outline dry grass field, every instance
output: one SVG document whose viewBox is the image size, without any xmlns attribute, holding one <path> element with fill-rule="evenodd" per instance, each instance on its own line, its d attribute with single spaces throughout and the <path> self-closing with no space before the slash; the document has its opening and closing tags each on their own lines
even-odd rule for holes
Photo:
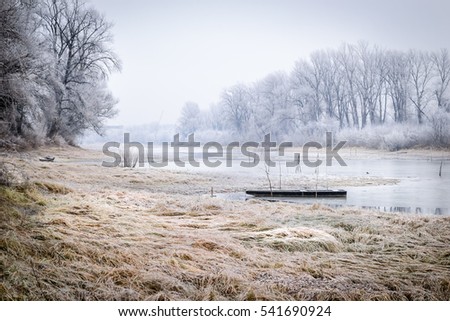
<svg viewBox="0 0 450 321">
<path fill-rule="evenodd" d="M 221 174 L 195 173 L 150 169 L 104 168 L 100 165 L 101 153 L 66 147 L 48 149 L 22 154 L 2 154 L 0 162 L 13 163 L 29 176 L 28 184 L 16 187 L 0 186 L 0 300 L 450 300 L 450 217 L 429 216 L 389 213 L 345 207 L 336 209 L 321 205 L 307 205 L 267 202 L 258 200 L 238 201 L 209 197 L 211 185 L 219 192 L 264 186 L 264 179 L 251 183 Z M 56 156 L 55 163 L 38 162 L 38 157 L 48 154 Z"/>
</svg>

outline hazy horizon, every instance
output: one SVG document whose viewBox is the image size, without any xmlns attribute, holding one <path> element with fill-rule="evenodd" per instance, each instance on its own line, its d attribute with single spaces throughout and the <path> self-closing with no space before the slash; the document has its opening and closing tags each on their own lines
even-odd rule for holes
<svg viewBox="0 0 450 321">
<path fill-rule="evenodd" d="M 123 72 L 113 74 L 110 79 L 110 88 L 119 102 L 118 106 L 119 114 L 108 121 L 108 125 L 135 125 L 160 121 L 163 125 L 175 123 L 185 102 L 190 101 L 196 102 L 203 110 L 218 101 L 223 90 L 237 83 L 251 83 L 275 71 L 290 72 L 296 60 L 308 57 L 311 52 L 322 49 L 337 48 L 343 43 L 356 43 L 362 40 L 387 49 L 405 50 L 410 49 L 434 50 L 448 46 L 443 34 L 444 30 L 450 30 L 450 21 L 445 17 L 450 8 L 450 3 L 442 1 L 326 1 L 179 1 L 149 1 L 135 0 L 127 2 L 120 1 L 90 0 L 91 4 L 113 22 L 114 48 L 123 63 Z"/>
</svg>

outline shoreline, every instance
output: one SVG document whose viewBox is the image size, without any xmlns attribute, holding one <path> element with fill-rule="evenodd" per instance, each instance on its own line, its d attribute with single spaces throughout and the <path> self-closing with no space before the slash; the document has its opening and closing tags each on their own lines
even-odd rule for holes
<svg viewBox="0 0 450 321">
<path fill-rule="evenodd" d="M 5 271 L 0 293 L 1 300 L 295 300 L 450 300 L 450 251 L 450 217 L 392 213 L 346 207 L 337 209 L 319 204 L 308 205 L 250 200 L 244 203 L 207 196 L 211 185 L 220 185 L 225 192 L 235 190 L 236 178 L 216 174 L 121 168 L 107 168 L 85 161 L 101 159 L 102 153 L 73 148 L 46 148 L 21 156 L 0 157 L 0 161 L 12 162 L 29 176 L 28 186 L 19 188 L 0 187 L 1 244 L 1 263 Z M 38 157 L 48 154 L 58 157 L 54 163 L 38 162 Z"/>
</svg>

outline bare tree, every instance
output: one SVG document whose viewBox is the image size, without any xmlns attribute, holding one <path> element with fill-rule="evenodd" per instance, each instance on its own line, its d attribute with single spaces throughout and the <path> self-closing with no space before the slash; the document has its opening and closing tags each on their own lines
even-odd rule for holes
<svg viewBox="0 0 450 321">
<path fill-rule="evenodd" d="M 353 126 L 358 128 L 360 123 L 359 118 L 357 99 L 357 86 L 356 82 L 357 72 L 357 58 L 353 46 L 346 44 L 344 44 L 338 52 L 336 59 L 339 61 L 345 75 L 346 85 L 346 90 L 348 98 L 349 109 L 352 117 Z"/>
<path fill-rule="evenodd" d="M 321 96 L 321 100 L 324 102 L 325 108 L 325 113 L 327 117 L 331 118 L 335 117 L 336 113 L 335 108 L 335 101 L 334 92 L 333 88 L 335 84 L 336 72 L 337 72 L 336 67 L 333 60 L 333 55 L 331 51 L 317 51 L 311 55 L 311 62 L 319 77 L 320 81 L 319 91 Z"/>
<path fill-rule="evenodd" d="M 322 114 L 320 88 L 321 82 L 319 71 L 315 69 L 305 60 L 299 60 L 295 65 L 294 69 L 291 76 L 291 80 L 293 92 L 293 103 L 297 108 L 298 119 L 304 124 L 312 121 L 317 122 Z"/>
<path fill-rule="evenodd" d="M 407 58 L 405 54 L 400 52 L 390 51 L 387 55 L 388 65 L 387 76 L 387 80 L 389 84 L 389 93 L 392 100 L 393 109 L 394 113 L 394 120 L 397 122 L 405 122 L 407 119 L 407 111 L 408 89 L 408 82 L 409 74 L 408 76 Z"/>
<path fill-rule="evenodd" d="M 221 105 L 217 104 L 212 104 L 207 112 L 207 123 L 210 128 L 216 131 L 221 131 L 226 129 L 226 119 L 224 119 L 223 114 L 223 108 Z"/>
<path fill-rule="evenodd" d="M 343 44 L 338 50 L 320 50 L 312 53 L 309 60 L 303 59 L 298 60 L 289 76 L 280 72 L 271 74 L 249 86 L 238 84 L 223 93 L 218 109 L 208 114 L 211 119 L 207 123 L 215 129 L 226 130 L 222 122 L 212 121 L 226 119 L 230 133 L 252 137 L 258 137 L 269 132 L 278 138 L 283 138 L 292 133 L 306 134 L 304 136 L 315 137 L 322 128 L 336 129 L 338 122 L 340 128 L 351 127 L 362 129 L 367 126 L 383 124 L 391 120 L 400 123 L 416 120 L 421 124 L 428 120 L 426 126 L 434 130 L 436 137 L 444 137 L 441 124 L 446 124 L 448 117 L 435 116 L 436 109 L 441 112 L 439 115 L 447 115 L 450 107 L 450 59 L 446 49 L 432 55 L 422 51 L 387 51 L 363 42 L 356 45 Z M 438 107 L 429 105 L 434 93 Z M 446 139 L 440 139 L 440 145 L 445 145 Z M 442 117 L 442 122 L 436 121 Z"/>
<path fill-rule="evenodd" d="M 333 62 L 335 73 L 333 80 L 333 88 L 335 100 L 336 110 L 336 116 L 339 121 L 339 127 L 343 128 L 346 126 L 350 126 L 350 122 L 348 110 L 349 102 L 349 96 L 347 92 L 345 73 L 344 69 L 338 58 L 337 54 L 335 52 L 333 55 Z"/>
<path fill-rule="evenodd" d="M 57 103 L 47 133 L 48 137 L 52 138 L 59 134 L 69 140 L 89 128 L 99 131 L 101 120 L 111 117 L 115 114 L 114 106 L 115 101 L 104 85 L 104 81 L 111 71 L 120 69 L 120 62 L 110 47 L 112 40 L 111 29 L 112 25 L 94 9 L 88 8 L 82 0 L 69 1 L 65 0 L 46 0 L 43 4 L 39 13 L 42 20 L 43 34 L 54 59 L 53 73 L 55 78 L 61 85 L 54 88 Z M 99 95 L 100 99 L 91 100 Z M 103 103 L 101 107 L 96 107 L 99 103 Z"/>
<path fill-rule="evenodd" d="M 446 96 L 447 91 L 449 87 L 450 81 L 450 59 L 449 54 L 447 49 L 441 49 L 440 51 L 431 55 L 434 66 L 437 72 L 437 77 L 438 81 L 436 85 L 435 94 L 437 102 L 439 108 L 444 108 L 448 112 L 450 112 L 450 97 Z"/>
<path fill-rule="evenodd" d="M 186 136 L 190 134 L 195 132 L 200 126 L 200 110 L 198 104 L 194 102 L 186 102 L 183 107 L 181 111 L 181 115 L 178 121 L 178 129 L 183 136 Z"/>
<path fill-rule="evenodd" d="M 358 58 L 357 69 L 357 75 L 355 79 L 358 90 L 358 95 L 360 102 L 361 128 L 364 128 L 367 124 L 367 117 L 369 117 L 371 124 L 380 123 L 380 116 L 376 114 L 379 97 L 382 93 L 383 83 L 385 81 L 384 68 L 384 56 L 381 50 L 378 47 L 370 48 L 367 42 L 360 42 L 356 48 L 355 46 L 355 52 Z"/>
<path fill-rule="evenodd" d="M 240 135 L 244 134 L 247 130 L 252 113 L 251 108 L 251 99 L 248 87 L 242 84 L 238 84 L 223 92 L 221 102 L 222 107 L 224 108 L 225 116 L 229 124 L 236 133 Z"/>
<path fill-rule="evenodd" d="M 255 127 L 258 137 L 263 137 L 266 133 L 271 133 L 274 138 L 280 137 L 284 134 L 288 133 L 292 125 L 293 118 L 292 114 L 289 81 L 288 76 L 284 73 L 279 72 L 270 74 L 260 81 L 255 84 L 251 89 L 253 118 L 252 119 L 255 123 Z"/>
<path fill-rule="evenodd" d="M 424 111 L 430 99 L 429 90 L 429 84 L 432 77 L 432 73 L 433 69 L 432 62 L 428 53 L 415 50 L 411 50 L 408 54 L 409 72 L 409 77 L 412 88 L 409 98 L 414 105 L 417 111 L 417 117 L 419 124 L 423 124 L 423 116 L 426 116 Z"/>
</svg>

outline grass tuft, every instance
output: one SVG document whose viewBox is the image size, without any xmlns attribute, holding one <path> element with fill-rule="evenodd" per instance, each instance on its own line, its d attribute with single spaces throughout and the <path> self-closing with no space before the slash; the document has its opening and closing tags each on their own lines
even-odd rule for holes
<svg viewBox="0 0 450 321">
<path fill-rule="evenodd" d="M 48 192 L 56 194 L 60 194 L 65 195 L 71 192 L 71 189 L 70 189 L 66 187 L 55 183 L 45 182 L 35 182 L 34 184 L 39 188 L 40 188 Z"/>
<path fill-rule="evenodd" d="M 207 174 L 199 175 L 153 169 L 145 172 L 91 166 L 87 172 L 84 164 L 63 163 L 36 171 L 43 164 L 23 163 L 24 169 L 35 182 L 19 187 L 0 187 L 0 300 L 306 300 L 450 300 L 450 217 L 389 214 L 352 208 L 333 209 L 322 205 L 307 205 L 265 202 L 254 200 L 243 202 L 212 198 L 206 195 L 212 185 L 232 190 L 236 182 Z M 72 150 L 69 156 L 90 159 L 91 153 L 74 155 Z M 134 175 L 144 184 L 129 184 Z M 63 159 L 65 151 L 49 152 Z M 63 186 L 69 180 L 74 187 L 70 189 Z"/>
</svg>

